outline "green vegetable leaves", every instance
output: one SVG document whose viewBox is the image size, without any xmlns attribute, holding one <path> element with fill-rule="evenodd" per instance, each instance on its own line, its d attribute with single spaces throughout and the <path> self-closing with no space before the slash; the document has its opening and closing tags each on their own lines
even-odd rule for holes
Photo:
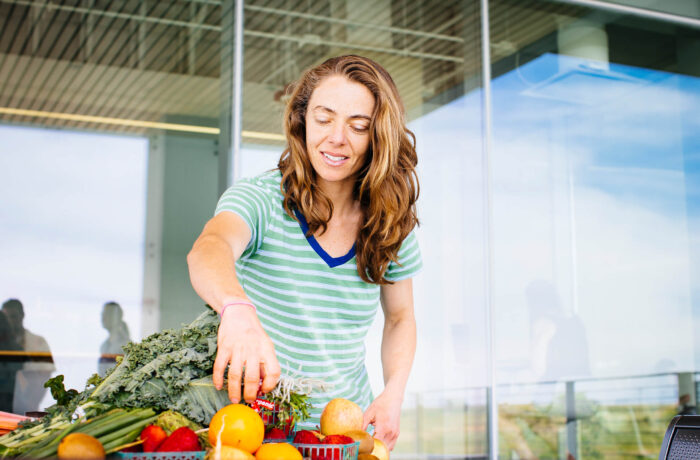
<svg viewBox="0 0 700 460">
<path fill-rule="evenodd" d="M 63 382 L 64 376 L 59 374 L 58 376 L 51 378 L 44 383 L 44 388 L 49 388 L 52 396 L 56 401 L 59 406 L 66 406 L 70 404 L 70 402 L 78 396 L 78 391 L 74 389 L 66 390 Z"/>
<path fill-rule="evenodd" d="M 90 397 L 99 401 L 119 407 L 153 407 L 159 410 L 173 409 L 200 423 L 207 422 L 213 413 L 205 413 L 188 399 L 188 386 L 190 382 L 211 375 L 217 348 L 216 340 L 219 321 L 218 315 L 209 308 L 192 323 L 178 330 L 166 330 L 147 337 L 140 343 L 130 343 L 124 347 L 125 354 L 123 359 L 97 387 Z"/>
</svg>

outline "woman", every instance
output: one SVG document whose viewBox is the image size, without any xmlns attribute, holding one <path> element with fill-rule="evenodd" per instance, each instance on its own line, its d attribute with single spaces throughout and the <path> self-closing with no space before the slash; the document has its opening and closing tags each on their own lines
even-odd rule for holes
<svg viewBox="0 0 700 460">
<path fill-rule="evenodd" d="M 352 400 L 365 409 L 365 425 L 374 424 L 375 435 L 392 449 L 399 432 L 400 409 L 415 350 L 415 327 L 411 279 L 422 266 L 414 231 L 417 222 L 415 204 L 418 194 L 414 135 L 406 128 L 402 102 L 390 75 L 373 60 L 357 56 L 343 56 L 330 59 L 305 73 L 295 87 L 286 109 L 284 126 L 288 144 L 275 170 L 236 184 L 221 197 L 214 218 L 209 221 L 187 257 L 192 283 L 198 294 L 221 315 L 213 383 L 221 389 L 227 364 L 230 401 L 239 402 L 242 382 L 244 399 L 250 403 L 255 397 L 262 377 L 262 392 L 271 391 L 282 372 L 318 378 L 333 386 L 326 394 L 313 394 L 314 411 L 306 426 L 314 426 L 327 401 L 338 396 Z M 381 299 L 385 319 L 381 352 L 385 389 L 373 402 L 366 372 L 364 339 Z"/>
</svg>

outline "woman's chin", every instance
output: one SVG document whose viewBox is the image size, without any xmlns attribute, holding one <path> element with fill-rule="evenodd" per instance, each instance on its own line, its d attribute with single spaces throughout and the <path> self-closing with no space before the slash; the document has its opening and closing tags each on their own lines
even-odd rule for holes
<svg viewBox="0 0 700 460">
<path fill-rule="evenodd" d="M 319 172 L 317 169 L 317 177 L 321 180 L 325 182 L 332 183 L 336 183 L 346 181 L 349 179 L 351 175 L 349 171 L 343 170 L 330 170 L 327 168 L 322 168 Z"/>
</svg>

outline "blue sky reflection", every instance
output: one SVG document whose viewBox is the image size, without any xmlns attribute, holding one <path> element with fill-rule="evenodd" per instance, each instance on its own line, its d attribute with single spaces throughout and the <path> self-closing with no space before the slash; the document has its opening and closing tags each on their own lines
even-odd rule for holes
<svg viewBox="0 0 700 460">
<path fill-rule="evenodd" d="M 146 174 L 148 143 L 147 138 L 13 126 L 0 126 L 0 169 L 2 176 L 0 183 L 0 214 L 3 218 L 0 227 L 0 302 L 14 296 L 24 303 L 26 328 L 46 338 L 54 354 L 58 372 L 66 375 L 66 385 L 81 389 L 87 377 L 96 371 L 100 344 L 107 336 L 100 319 L 103 302 L 114 300 L 121 304 L 132 338 L 140 337 L 145 232 Z M 52 398 L 48 394 L 43 401 L 50 404 Z"/>
<path fill-rule="evenodd" d="M 493 119 L 492 189 L 493 193 L 494 294 L 497 326 L 497 369 L 499 382 L 532 382 L 555 379 L 646 374 L 695 368 L 697 317 L 692 311 L 691 292 L 698 290 L 698 281 L 690 276 L 700 260 L 697 232 L 700 209 L 697 205 L 700 162 L 700 80 L 688 76 L 633 67 L 584 61 L 573 57 L 546 54 L 492 81 Z M 483 217 L 476 202 L 483 200 L 481 184 L 481 92 L 476 90 L 410 123 L 418 138 L 422 192 L 419 211 L 422 218 L 421 241 L 427 268 L 417 284 L 417 305 L 421 335 L 416 366 L 410 385 L 413 391 L 434 390 L 434 368 L 441 368 L 441 387 L 450 388 L 485 385 L 484 318 L 476 311 L 484 305 L 481 278 Z M 551 307 L 542 308 L 528 303 L 528 289 L 542 282 L 554 285 Z M 574 321 L 574 330 L 585 330 L 585 338 L 579 344 L 553 341 L 560 324 Z M 419 312 L 437 301 L 449 312 L 445 316 Z M 558 355 L 568 357 L 568 362 L 552 360 L 551 343 L 558 343 Z M 453 176 L 463 188 L 446 189 Z M 450 331 L 453 322 L 462 325 L 455 334 Z"/>
</svg>

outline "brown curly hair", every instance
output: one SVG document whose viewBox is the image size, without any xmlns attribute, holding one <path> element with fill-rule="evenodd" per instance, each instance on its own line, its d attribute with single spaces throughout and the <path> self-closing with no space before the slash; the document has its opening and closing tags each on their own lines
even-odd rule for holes
<svg viewBox="0 0 700 460">
<path fill-rule="evenodd" d="M 354 198 L 359 201 L 363 216 L 356 244 L 356 259 L 359 276 L 367 283 L 382 284 L 393 284 L 383 276 L 391 261 L 398 262 L 397 255 L 403 241 L 418 223 L 416 205 L 419 193 L 419 185 L 416 170 L 417 159 L 414 134 L 406 127 L 404 107 L 395 84 L 387 71 L 373 60 L 355 55 L 347 55 L 332 58 L 305 72 L 293 88 L 285 111 L 284 128 L 287 140 L 287 147 L 282 154 L 278 164 L 282 175 L 281 190 L 283 194 L 285 211 L 293 218 L 295 209 L 302 213 L 308 223 L 308 237 L 320 229 L 324 233 L 333 211 L 331 200 L 316 184 L 316 175 L 307 153 L 305 117 L 311 94 L 325 77 L 339 75 L 365 86 L 374 95 L 375 105 L 370 124 L 370 143 L 365 162 L 359 172 L 354 189 Z"/>
</svg>

